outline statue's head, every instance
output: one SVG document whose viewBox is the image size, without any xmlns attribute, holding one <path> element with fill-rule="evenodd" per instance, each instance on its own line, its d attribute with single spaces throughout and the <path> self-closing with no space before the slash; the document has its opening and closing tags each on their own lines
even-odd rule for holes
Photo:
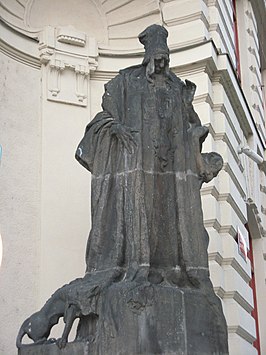
<svg viewBox="0 0 266 355">
<path fill-rule="evenodd" d="M 154 63 L 154 73 L 156 74 L 160 74 L 164 72 L 167 67 L 168 69 L 169 63 L 169 56 L 165 54 L 157 54 L 151 57 L 153 58 L 149 59 L 152 60 Z"/>
<path fill-rule="evenodd" d="M 153 82 L 153 78 L 154 74 L 165 74 L 167 77 L 169 74 L 169 49 L 167 45 L 167 40 L 168 34 L 167 30 L 163 27 L 159 25 L 154 24 L 146 28 L 139 36 L 139 41 L 144 45 L 145 51 L 144 59 L 142 65 L 146 66 L 146 74 L 148 81 Z"/>
<path fill-rule="evenodd" d="M 140 33 L 138 37 L 140 42 L 144 45 L 145 50 L 145 54 L 143 62 L 143 65 L 147 65 L 151 59 L 155 59 L 154 58 L 159 56 L 163 56 L 168 59 L 168 63 L 167 64 L 169 63 L 169 49 L 167 45 L 167 42 L 168 32 L 164 27 L 155 24 L 148 27 L 142 32 Z"/>
</svg>

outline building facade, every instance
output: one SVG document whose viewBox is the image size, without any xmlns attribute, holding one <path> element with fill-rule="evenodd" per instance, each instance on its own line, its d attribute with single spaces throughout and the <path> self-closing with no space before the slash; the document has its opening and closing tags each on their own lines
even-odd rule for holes
<svg viewBox="0 0 266 355">
<path fill-rule="evenodd" d="M 222 300 L 228 327 L 230 355 L 266 354 L 266 180 L 265 145 L 266 139 L 265 118 L 266 50 L 266 4 L 264 0 L 81 0 L 73 2 L 62 0 L 53 1 L 35 0 L 0 0 L 1 23 L 0 55 L 1 87 L 1 126 L 0 143 L 2 147 L 1 180 L 1 214 L 2 262 L 0 270 L 1 299 L 0 354 L 16 354 L 15 337 L 22 321 L 40 307 L 57 288 L 84 273 L 85 265 L 84 258 L 87 238 L 90 227 L 90 176 L 74 159 L 74 153 L 88 122 L 99 111 L 105 83 L 115 76 L 119 69 L 141 63 L 144 51 L 137 38 L 138 34 L 149 25 L 155 23 L 165 26 L 169 33 L 170 67 L 182 80 L 189 79 L 197 84 L 194 106 L 203 124 L 209 127 L 210 134 L 204 144 L 204 151 L 218 151 L 224 158 L 223 169 L 217 178 L 202 187 L 202 198 L 205 226 L 210 236 L 209 259 L 211 278 L 216 292 Z"/>
</svg>

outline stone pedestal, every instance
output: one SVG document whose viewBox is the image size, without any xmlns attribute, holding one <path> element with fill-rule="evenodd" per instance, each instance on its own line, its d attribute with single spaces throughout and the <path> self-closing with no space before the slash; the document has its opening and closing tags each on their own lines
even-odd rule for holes
<svg viewBox="0 0 266 355">
<path fill-rule="evenodd" d="M 82 318 L 78 327 L 78 333 L 76 342 L 67 344 L 66 348 L 61 350 L 54 343 L 40 346 L 33 345 L 21 349 L 18 355 L 37 355 L 42 354 L 53 355 L 62 354 L 73 355 L 78 354 L 95 355 L 117 355 L 154 354 L 199 355 L 228 354 L 226 326 L 221 307 L 221 302 L 211 289 L 210 283 L 202 287 L 196 288 L 191 287 L 183 288 L 167 285 L 155 285 L 148 282 L 141 283 L 121 281 L 114 283 L 104 290 L 99 300 L 98 309 L 98 316 L 89 316 Z"/>
<path fill-rule="evenodd" d="M 71 343 L 68 343 L 64 349 L 59 349 L 59 347 L 54 343 L 55 344 L 35 345 L 36 344 L 30 345 L 26 345 L 21 348 L 18 352 L 18 355 L 87 355 L 88 353 L 88 344 L 81 342 L 75 342 Z"/>
<path fill-rule="evenodd" d="M 179 354 L 203 355 L 212 354 L 227 354 L 227 338 L 225 323 L 222 313 L 220 301 L 211 289 L 206 293 L 201 289 L 180 289 L 176 287 L 145 284 L 124 283 L 113 284 L 107 291 L 101 305 L 103 317 L 99 318 L 97 327 L 99 336 L 96 335 L 94 346 L 95 354 Z"/>
</svg>

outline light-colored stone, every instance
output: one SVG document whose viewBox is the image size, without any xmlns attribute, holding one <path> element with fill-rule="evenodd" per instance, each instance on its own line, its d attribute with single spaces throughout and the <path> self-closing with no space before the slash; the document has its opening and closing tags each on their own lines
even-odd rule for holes
<svg viewBox="0 0 266 355">
<path fill-rule="evenodd" d="M 266 176 L 252 160 L 236 151 L 239 145 L 247 145 L 265 157 L 265 110 L 263 113 L 263 91 L 259 88 L 265 81 L 265 66 L 262 60 L 263 78 L 259 77 L 261 60 L 258 45 L 256 12 L 248 0 L 237 1 L 237 13 L 241 71 L 241 86 L 235 74 L 236 60 L 232 0 L 157 1 L 97 0 L 93 1 L 79 0 L 75 2 L 55 1 L 31 0 L 1 2 L 1 38 L 0 43 L 3 79 L 1 102 L 1 144 L 3 148 L 1 171 L 3 185 L 1 213 L 3 256 L 1 268 L 1 313 L 7 322 L 1 324 L 0 352 L 11 355 L 16 353 L 14 342 L 19 323 L 38 308 L 62 284 L 83 274 L 85 249 L 90 223 L 90 180 L 86 171 L 74 161 L 74 152 L 87 124 L 99 110 L 105 83 L 115 76 L 121 68 L 141 63 L 144 51 L 136 36 L 151 23 L 164 24 L 169 32 L 172 70 L 183 79 L 188 79 L 196 83 L 195 108 L 203 123 L 209 127 L 210 134 L 203 147 L 204 151 L 218 151 L 224 158 L 224 169 L 213 182 L 203 185 L 202 194 L 205 224 L 210 236 L 209 253 L 210 271 L 215 290 L 222 299 L 229 327 L 230 355 L 257 354 L 251 343 L 255 336 L 254 320 L 250 314 L 253 304 L 252 293 L 249 284 L 251 276 L 251 264 L 239 255 L 236 235 L 238 227 L 247 238 L 245 224 L 249 223 L 254 251 L 254 260 L 262 354 L 266 352 L 265 333 L 265 309 L 266 247 L 265 243 L 266 217 L 262 212 L 266 207 L 266 196 L 261 186 L 266 186 Z M 254 6 L 262 6 L 264 1 L 254 1 Z"/>
<path fill-rule="evenodd" d="M 0 354 L 15 354 L 15 341 L 17 330 L 26 315 L 38 307 L 40 274 L 39 275 L 40 259 L 40 215 L 41 193 L 40 189 L 41 177 L 41 154 L 40 143 L 41 133 L 40 100 L 40 88 L 38 84 L 40 79 L 40 71 L 16 61 L 1 54 L 0 61 L 1 92 L 0 96 L 1 104 L 1 144 L 2 148 L 1 175 L 1 206 L 0 210 L 1 228 L 1 234 L 3 245 L 3 255 L 0 274 L 1 292 L 0 311 L 1 315 Z"/>
</svg>

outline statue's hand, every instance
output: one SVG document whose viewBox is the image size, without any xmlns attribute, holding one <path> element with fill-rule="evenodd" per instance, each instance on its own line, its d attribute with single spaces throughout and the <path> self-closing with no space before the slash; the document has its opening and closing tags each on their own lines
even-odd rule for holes
<svg viewBox="0 0 266 355">
<path fill-rule="evenodd" d="M 114 123 L 110 128 L 110 132 L 111 136 L 115 136 L 124 146 L 128 151 L 129 153 L 133 153 L 134 149 L 136 146 L 136 142 L 132 134 L 132 133 L 137 132 L 137 131 L 130 128 L 122 124 L 118 123 Z"/>
<path fill-rule="evenodd" d="M 210 153 L 203 153 L 201 154 L 204 164 L 204 170 L 201 175 L 202 180 L 207 183 L 208 182 L 218 175 L 219 171 L 222 169 L 223 165 L 223 160 L 219 153 L 213 152 Z"/>
</svg>

